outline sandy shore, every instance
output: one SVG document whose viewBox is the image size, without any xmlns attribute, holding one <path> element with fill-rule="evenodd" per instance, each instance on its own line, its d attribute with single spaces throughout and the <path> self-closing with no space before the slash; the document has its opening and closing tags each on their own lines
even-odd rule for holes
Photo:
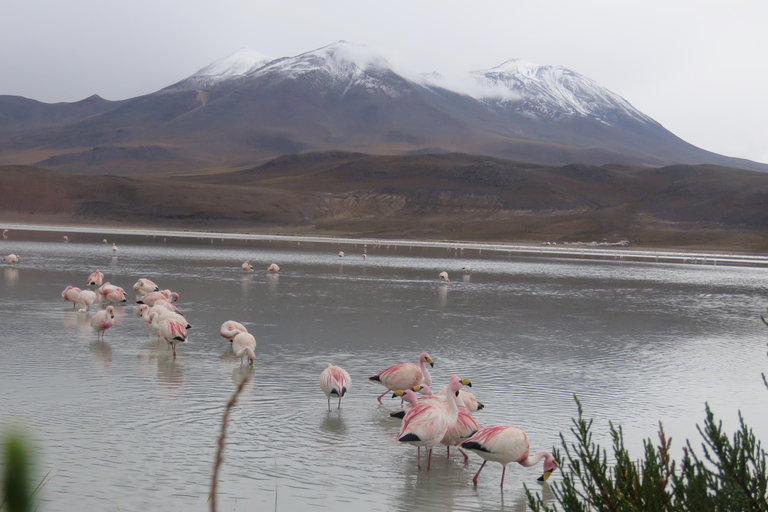
<svg viewBox="0 0 768 512">
<path fill-rule="evenodd" d="M 110 226 L 88 226 L 12 223 L 0 221 L 0 231 L 9 230 L 9 239 L 14 231 L 60 234 L 86 234 L 91 238 L 115 236 L 161 237 L 166 241 L 182 240 L 253 241 L 274 241 L 292 243 L 318 243 L 334 245 L 405 247 L 441 248 L 467 255 L 477 255 L 487 252 L 533 256 L 590 259 L 636 261 L 667 263 L 768 267 L 768 256 L 721 252 L 702 252 L 673 250 L 661 248 L 636 248 L 629 246 L 582 244 L 571 244 L 551 245 L 485 242 L 393 239 L 357 238 L 331 236 L 287 234 L 262 234 L 147 228 L 125 228 Z"/>
</svg>

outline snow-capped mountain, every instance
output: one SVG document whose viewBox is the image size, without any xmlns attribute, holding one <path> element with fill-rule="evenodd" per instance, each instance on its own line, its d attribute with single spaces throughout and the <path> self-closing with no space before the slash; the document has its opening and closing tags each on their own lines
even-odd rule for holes
<svg viewBox="0 0 768 512">
<path fill-rule="evenodd" d="M 634 107 L 628 101 L 586 77 L 560 66 L 542 66 L 515 59 L 488 70 L 470 72 L 458 77 L 446 77 L 434 73 L 407 77 L 396 72 L 386 59 L 369 47 L 341 41 L 291 57 L 271 58 L 245 48 L 207 66 L 188 77 L 153 94 L 98 106 L 100 110 L 76 112 L 64 118 L 35 111 L 36 123 L 16 123 L 18 101 L 0 100 L 0 118 L 9 129 L 0 132 L 0 149 L 6 155 L 35 153 L 32 148 L 44 148 L 46 154 L 67 154 L 67 162 L 76 162 L 80 150 L 84 159 L 94 159 L 91 150 L 96 147 L 163 146 L 175 149 L 167 154 L 183 155 L 183 168 L 250 165 L 284 154 L 334 149 L 383 154 L 400 154 L 432 152 L 463 152 L 545 164 L 590 163 L 618 163 L 640 165 L 665 165 L 673 163 L 713 163 L 768 171 L 765 165 L 716 155 L 686 143 Z M 135 160 L 125 167 L 137 168 Z"/>
<path fill-rule="evenodd" d="M 472 72 L 471 75 L 480 83 L 487 86 L 502 87 L 517 94 L 515 100 L 490 96 L 481 99 L 497 108 L 515 110 L 526 116 L 552 119 L 565 116 L 591 117 L 600 122 L 611 124 L 611 120 L 620 115 L 629 117 L 641 122 L 654 122 L 651 118 L 636 109 L 622 97 L 600 86 L 592 80 L 561 66 L 544 66 L 517 59 L 512 59 L 492 69 Z"/>
</svg>

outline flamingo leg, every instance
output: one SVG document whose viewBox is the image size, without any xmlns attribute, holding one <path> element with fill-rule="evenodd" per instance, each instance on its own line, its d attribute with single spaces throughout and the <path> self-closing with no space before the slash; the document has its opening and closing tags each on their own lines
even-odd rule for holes
<svg viewBox="0 0 768 512">
<path fill-rule="evenodd" d="M 386 391 L 380 395 L 379 396 L 377 399 L 380 404 L 383 405 L 383 403 L 381 399 L 383 396 L 389 392 L 391 391 L 389 390 Z"/>
<path fill-rule="evenodd" d="M 478 471 L 473 479 L 473 483 L 476 487 L 478 482 L 478 477 L 483 468 L 487 461 L 484 461 L 481 465 Z"/>
<path fill-rule="evenodd" d="M 420 457 L 420 446 L 417 446 L 417 465 L 419 470 L 421 470 Z"/>
<path fill-rule="evenodd" d="M 428 466 L 427 470 L 431 470 L 431 462 L 432 448 L 430 448 L 428 454 Z"/>
<path fill-rule="evenodd" d="M 469 459 L 469 457 L 467 453 L 465 452 L 460 448 L 458 448 L 463 455 L 466 463 Z"/>
<path fill-rule="evenodd" d="M 342 397 L 340 395 L 337 409 L 340 409 L 341 401 Z"/>
<path fill-rule="evenodd" d="M 503 466 L 503 470 L 502 475 L 500 487 L 504 488 L 503 487 L 504 479 L 505 474 L 506 466 L 507 465 Z"/>
<path fill-rule="evenodd" d="M 331 411 L 330 404 L 330 397 L 328 397 L 328 409 L 329 413 Z"/>
<path fill-rule="evenodd" d="M 450 446 L 447 446 L 447 458 L 450 458 Z"/>
</svg>

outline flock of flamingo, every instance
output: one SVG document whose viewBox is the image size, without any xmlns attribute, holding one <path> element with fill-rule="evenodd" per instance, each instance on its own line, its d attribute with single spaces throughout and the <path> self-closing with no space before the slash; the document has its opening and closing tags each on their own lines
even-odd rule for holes
<svg viewBox="0 0 768 512">
<path fill-rule="evenodd" d="M 471 381 L 452 375 L 447 385 L 437 394 L 431 390 L 432 378 L 426 365 L 434 366 L 434 360 L 425 352 L 420 355 L 418 364 L 402 363 L 386 368 L 367 380 L 387 388 L 377 398 L 380 405 L 384 395 L 391 392 L 393 398 L 400 397 L 407 405 L 389 415 L 402 421 L 396 442 L 417 446 L 417 467 L 421 470 L 421 447 L 428 449 L 427 470 L 431 469 L 432 449 L 439 444 L 445 445 L 450 456 L 450 446 L 456 446 L 467 462 L 469 458 L 465 450 L 472 451 L 484 459 L 472 482 L 477 485 L 480 472 L 488 461 L 499 462 L 503 467 L 501 482 L 502 489 L 507 465 L 514 462 L 529 468 L 544 460 L 543 473 L 538 481 L 545 481 L 558 468 L 553 455 L 546 451 L 538 451 L 531 455 L 527 433 L 513 425 L 497 425 L 482 427 L 471 415 L 484 407 L 464 386 L 471 387 Z M 149 278 L 139 278 L 132 290 L 137 294 L 138 314 L 147 322 L 159 342 L 166 341 L 176 358 L 176 344 L 187 343 L 187 329 L 191 328 L 183 314 L 173 303 L 179 300 L 179 294 L 167 289 L 163 290 Z M 86 290 L 67 285 L 61 296 L 81 312 L 87 314 L 89 307 L 98 301 L 104 300 L 108 305 L 91 316 L 89 322 L 97 334 L 97 339 L 103 340 L 105 331 L 114 326 L 115 304 L 128 302 L 125 289 L 103 281 L 105 275 L 97 269 L 88 276 Z M 220 336 L 230 341 L 234 355 L 242 363 L 246 357 L 250 366 L 255 362 L 256 339 L 243 324 L 229 319 L 220 326 Z M 338 398 L 338 407 L 351 388 L 351 376 L 344 369 L 329 363 L 319 377 L 321 390 L 326 395 L 329 412 L 331 397 Z M 10 254 L 2 259 L 11 264 L 19 261 L 18 255 Z M 240 267 L 245 272 L 255 271 L 250 262 L 246 261 Z M 438 277 L 442 283 L 450 283 L 447 272 L 441 272 Z M 279 266 L 273 263 L 267 268 L 267 272 L 279 272 Z M 344 253 L 339 251 L 339 257 L 343 259 Z M 118 250 L 113 242 L 112 251 Z"/>
</svg>

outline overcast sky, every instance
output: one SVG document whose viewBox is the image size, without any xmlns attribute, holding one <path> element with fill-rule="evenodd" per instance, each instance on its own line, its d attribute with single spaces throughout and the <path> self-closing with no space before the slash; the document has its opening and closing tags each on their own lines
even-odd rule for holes
<svg viewBox="0 0 768 512">
<path fill-rule="evenodd" d="M 246 0 L 3 0 L 0 12 L 0 94 L 18 95 L 46 102 L 76 101 L 96 93 L 112 101 L 154 92 L 245 46 L 271 57 L 293 56 L 341 40 L 368 45 L 384 54 L 395 69 L 452 72 L 488 69 L 514 57 L 542 64 L 561 65 L 587 76 L 622 97 L 688 142 L 714 152 L 768 163 L 768 0 L 461 0 L 284 0 L 280 1 Z"/>
</svg>

